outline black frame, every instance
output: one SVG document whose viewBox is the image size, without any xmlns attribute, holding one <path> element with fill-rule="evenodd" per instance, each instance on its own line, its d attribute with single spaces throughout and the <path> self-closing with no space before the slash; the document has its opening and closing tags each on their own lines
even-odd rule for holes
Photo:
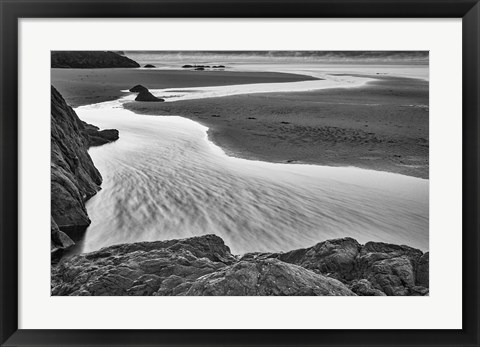
<svg viewBox="0 0 480 347">
<path fill-rule="evenodd" d="M 224 346 L 265 346 L 269 345 L 296 346 L 415 346 L 480 346 L 479 319 L 479 219 L 477 215 L 479 208 L 478 180 L 479 174 L 479 111 L 480 14 L 480 5 L 475 0 L 259 0 L 36 0 L 0 0 L 1 28 L 1 62 L 0 169 L 1 191 L 0 200 L 0 346 L 105 346 L 180 346 Z M 297 18 L 316 17 L 365 17 L 410 18 L 421 17 L 462 18 L 463 28 L 463 205 L 463 329 L 457 330 L 202 330 L 18 330 L 18 279 L 17 275 L 18 233 L 18 128 L 17 124 L 18 100 L 18 27 L 17 22 L 19 18 L 52 18 L 56 17 L 71 18 L 76 17 L 91 18 L 128 17 L 293 17 Z"/>
</svg>

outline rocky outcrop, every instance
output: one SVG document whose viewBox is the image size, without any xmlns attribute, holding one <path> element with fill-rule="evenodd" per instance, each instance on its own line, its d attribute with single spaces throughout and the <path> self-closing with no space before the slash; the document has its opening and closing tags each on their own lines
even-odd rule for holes
<svg viewBox="0 0 480 347">
<path fill-rule="evenodd" d="M 73 256 L 52 266 L 52 295 L 234 295 L 357 295 L 368 296 L 405 295 L 428 295 L 428 257 L 420 251 L 409 247 L 372 242 L 362 245 L 350 238 L 325 241 L 310 248 L 283 253 L 251 253 L 241 256 L 233 256 L 221 238 L 213 234 L 188 239 L 126 244 L 107 247 L 95 252 Z"/>
<path fill-rule="evenodd" d="M 151 64 L 148 64 L 144 65 L 144 68 L 155 68 L 155 66 Z"/>
<path fill-rule="evenodd" d="M 101 130 L 96 126 L 87 123 L 82 121 L 82 125 L 84 126 L 82 133 L 88 140 L 88 146 L 90 147 L 103 145 L 107 143 L 113 142 L 119 139 L 119 131 L 115 129 L 107 129 Z"/>
<path fill-rule="evenodd" d="M 164 100 L 165 99 L 158 98 L 149 92 L 148 88 L 145 87 L 141 85 L 137 85 L 133 87 L 128 91 L 138 93 L 137 97 L 135 99 L 136 101 L 151 102 L 163 102 Z"/>
<path fill-rule="evenodd" d="M 369 242 L 361 246 L 357 241 L 351 238 L 344 238 L 322 242 L 310 248 L 297 250 L 285 253 L 260 255 L 263 256 L 274 257 L 286 262 L 301 266 L 320 274 L 324 274 L 337 279 L 348 285 L 350 289 L 359 295 L 383 295 L 406 295 L 423 295 L 428 294 L 428 253 L 424 254 L 420 250 L 409 247 L 378 242 Z"/>
<path fill-rule="evenodd" d="M 51 228 L 51 250 L 54 251 L 70 247 L 74 243 L 70 238 L 82 233 L 90 223 L 85 206 L 85 201 L 92 197 L 100 188 L 102 177 L 94 165 L 88 152 L 88 148 L 95 139 L 89 134 L 95 134 L 102 138 L 112 139 L 116 133 L 118 139 L 118 130 L 98 131 L 98 128 L 81 121 L 73 110 L 65 101 L 58 91 L 52 85 L 51 90 Z"/>
<path fill-rule="evenodd" d="M 110 51 L 51 51 L 51 67 L 54 68 L 132 68 L 141 67 L 138 63 L 127 57 Z"/>
</svg>

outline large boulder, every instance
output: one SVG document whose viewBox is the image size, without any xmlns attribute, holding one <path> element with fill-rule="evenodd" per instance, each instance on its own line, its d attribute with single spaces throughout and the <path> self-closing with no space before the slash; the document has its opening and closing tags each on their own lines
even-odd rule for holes
<svg viewBox="0 0 480 347">
<path fill-rule="evenodd" d="M 131 92 L 138 93 L 137 97 L 135 99 L 136 101 L 153 102 L 163 102 L 164 100 L 165 99 L 155 97 L 154 95 L 149 92 L 148 88 L 145 87 L 141 85 L 136 85 L 129 90 Z"/>
<path fill-rule="evenodd" d="M 354 273 L 356 258 L 360 252 L 361 246 L 357 241 L 351 238 L 343 238 L 322 242 L 310 248 L 296 250 L 278 255 L 279 259 L 286 262 L 296 264 L 321 274 L 327 274 L 332 277 L 342 280 L 350 280 L 354 278 Z"/>
<path fill-rule="evenodd" d="M 192 296 L 206 295 L 225 296 L 255 296 L 259 295 L 264 296 L 349 296 L 356 295 L 342 283 L 334 279 L 319 275 L 299 266 L 283 262 L 277 259 L 269 259 L 256 261 L 241 261 L 230 266 L 224 267 L 210 274 L 201 277 L 190 286 L 182 286 L 183 291 L 176 293 Z"/>
<path fill-rule="evenodd" d="M 78 255 L 68 259 L 64 259 L 57 265 L 52 266 L 52 295 L 153 295 L 159 290 L 164 281 L 171 284 L 176 277 L 182 282 L 191 282 L 204 275 L 211 273 L 236 261 L 221 238 L 213 235 L 207 235 L 188 239 L 150 242 L 144 242 L 111 246 L 92 253 Z"/>
<path fill-rule="evenodd" d="M 148 64 L 144 65 L 144 68 L 155 68 L 155 66 L 151 64 Z"/>
<path fill-rule="evenodd" d="M 163 102 L 164 100 L 165 99 L 158 98 L 156 97 L 148 91 L 140 91 L 135 99 L 135 101 L 152 102 Z"/>
<path fill-rule="evenodd" d="M 352 238 L 343 238 L 321 242 L 312 247 L 304 249 L 299 249 L 284 253 L 250 253 L 243 256 L 240 260 L 262 260 L 275 258 L 285 262 L 298 265 L 319 274 L 340 280 L 358 295 L 428 295 L 428 284 L 429 270 L 428 253 L 406 246 L 376 242 L 372 242 L 362 245 Z"/>
<path fill-rule="evenodd" d="M 378 242 L 368 242 L 361 250 L 356 260 L 356 272 L 355 276 L 358 278 L 364 278 L 371 282 L 375 288 L 381 290 L 388 295 L 408 295 L 415 294 L 419 289 L 412 290 L 418 286 L 416 275 L 419 262 L 423 255 L 422 251 L 406 246 L 389 244 Z M 422 282 L 421 288 L 426 283 Z"/>
</svg>

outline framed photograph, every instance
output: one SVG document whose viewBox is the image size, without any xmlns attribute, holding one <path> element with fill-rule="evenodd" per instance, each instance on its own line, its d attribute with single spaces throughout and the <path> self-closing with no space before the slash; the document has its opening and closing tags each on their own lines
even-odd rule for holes
<svg viewBox="0 0 480 347">
<path fill-rule="evenodd" d="M 479 4 L 473 0 L 389 1 L 132 1 L 5 1 L 1 3 L 2 40 L 1 187 L 0 342 L 2 346 L 54 345 L 229 346 L 303 345 L 320 346 L 479 346 L 478 134 L 479 130 Z"/>
</svg>

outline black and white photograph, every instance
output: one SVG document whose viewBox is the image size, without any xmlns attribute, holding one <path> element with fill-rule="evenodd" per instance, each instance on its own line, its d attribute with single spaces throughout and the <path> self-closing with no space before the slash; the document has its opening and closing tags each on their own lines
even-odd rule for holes
<svg viewBox="0 0 480 347">
<path fill-rule="evenodd" d="M 51 265 L 51 296 L 429 296 L 429 51 L 140 51 L 118 50 L 114 51 L 51 51 Z"/>
</svg>

